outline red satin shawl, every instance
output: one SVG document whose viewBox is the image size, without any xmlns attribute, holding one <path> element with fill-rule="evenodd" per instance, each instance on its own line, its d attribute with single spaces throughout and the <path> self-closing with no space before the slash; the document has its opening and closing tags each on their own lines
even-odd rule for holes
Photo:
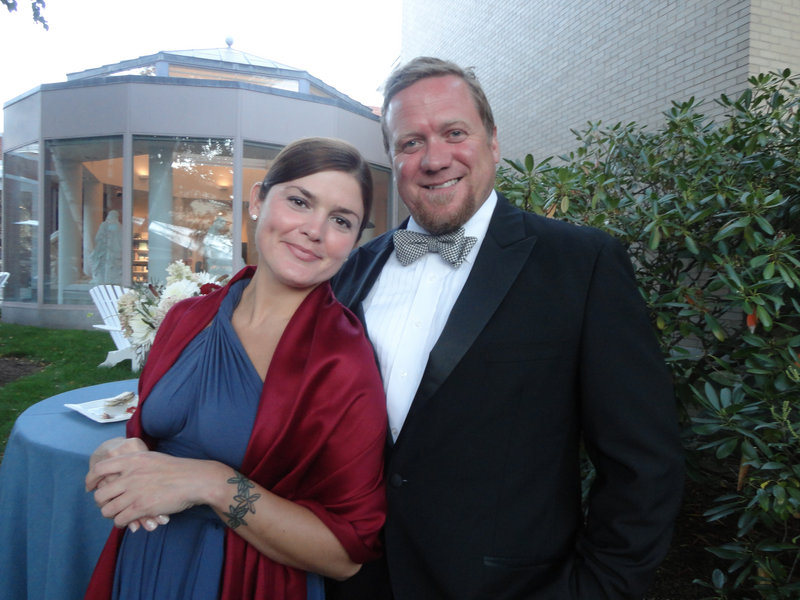
<svg viewBox="0 0 800 600">
<path fill-rule="evenodd" d="M 312 510 L 338 538 L 354 562 L 362 563 L 379 557 L 378 533 L 385 519 L 385 494 L 382 469 L 386 430 L 386 414 L 383 388 L 372 349 L 357 318 L 335 299 L 328 283 L 323 283 L 308 295 L 292 317 L 277 346 L 264 383 L 255 422 L 240 472 L 269 490 Z M 226 531 L 221 600 L 241 600 L 249 598 L 306 600 L 306 572 L 276 563 L 257 551 L 231 529 Z M 159 329 L 139 382 L 140 407 L 158 380 L 169 370 L 188 343 L 213 319 L 232 282 L 253 275 L 254 267 L 245 267 L 225 287 L 210 294 L 184 300 L 171 309 Z M 124 530 L 113 530 L 100 557 L 85 598 L 110 599 L 117 553 Z M 127 425 L 127 437 L 142 437 L 151 448 L 155 442 L 143 433 L 139 410 Z"/>
</svg>

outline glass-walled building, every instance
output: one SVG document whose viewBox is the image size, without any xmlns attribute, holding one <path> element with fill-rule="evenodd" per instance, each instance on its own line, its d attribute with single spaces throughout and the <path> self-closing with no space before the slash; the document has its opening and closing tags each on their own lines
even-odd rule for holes
<svg viewBox="0 0 800 600">
<path fill-rule="evenodd" d="M 98 321 L 88 292 L 95 284 L 131 284 L 164 281 L 166 266 L 178 259 L 195 269 L 225 275 L 255 261 L 254 225 L 246 216 L 251 186 L 261 181 L 278 151 L 292 140 L 313 135 L 349 140 L 372 165 L 376 194 L 371 220 L 376 227 L 365 232 L 365 240 L 392 227 L 398 219 L 388 162 L 382 147 L 379 121 L 372 111 L 303 71 L 299 71 L 228 48 L 159 54 L 70 75 L 67 82 L 43 85 L 5 104 L 2 234 L 3 270 L 11 274 L 4 290 L 3 321 L 43 326 L 85 328 Z"/>
</svg>

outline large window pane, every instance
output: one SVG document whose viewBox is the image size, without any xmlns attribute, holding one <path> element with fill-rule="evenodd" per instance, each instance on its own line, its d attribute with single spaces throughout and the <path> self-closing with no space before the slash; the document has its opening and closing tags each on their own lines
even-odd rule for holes
<svg viewBox="0 0 800 600">
<path fill-rule="evenodd" d="M 242 254 L 246 264 L 253 265 L 257 264 L 257 250 L 254 243 L 255 237 L 255 223 L 249 217 L 249 208 L 250 194 L 253 186 L 262 182 L 265 175 L 281 148 L 245 141 L 243 151 L 242 219 Z"/>
<path fill-rule="evenodd" d="M 37 240 L 39 221 L 37 212 L 38 174 L 39 148 L 37 143 L 4 154 L 3 216 L 3 270 L 8 271 L 10 276 L 3 291 L 4 301 L 37 302 Z"/>
<path fill-rule="evenodd" d="M 387 212 L 389 204 L 389 193 L 391 185 L 391 173 L 388 169 L 377 168 L 371 165 L 370 169 L 373 180 L 373 202 L 370 221 L 374 226 L 365 230 L 360 241 L 361 244 L 387 231 L 388 227 L 388 216 Z"/>
<path fill-rule="evenodd" d="M 117 137 L 46 141 L 45 166 L 45 213 L 42 220 L 45 245 L 44 270 L 44 302 L 58 304 L 90 304 L 89 288 L 99 284 L 122 284 L 124 280 L 122 269 L 122 137 Z"/>
<path fill-rule="evenodd" d="M 230 274 L 233 267 L 232 212 L 232 140 L 149 137 L 135 137 L 133 144 L 133 281 L 163 282 L 166 277 L 166 266 L 180 259 L 195 271 L 205 270 L 215 274 Z"/>
</svg>

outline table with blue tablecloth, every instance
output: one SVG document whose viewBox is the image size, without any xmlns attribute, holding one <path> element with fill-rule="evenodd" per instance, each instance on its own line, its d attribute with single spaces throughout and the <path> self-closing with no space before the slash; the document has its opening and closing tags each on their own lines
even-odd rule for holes
<svg viewBox="0 0 800 600">
<path fill-rule="evenodd" d="M 98 423 L 64 406 L 115 396 L 125 391 L 136 391 L 137 379 L 132 379 L 77 389 L 54 396 L 31 406 L 18 417 L 10 436 L 0 468 L 0 600 L 68 600 L 81 599 L 96 561 L 113 524 L 101 516 L 91 494 L 85 492 L 84 481 L 91 452 L 105 440 L 124 435 L 125 422 Z"/>
</svg>

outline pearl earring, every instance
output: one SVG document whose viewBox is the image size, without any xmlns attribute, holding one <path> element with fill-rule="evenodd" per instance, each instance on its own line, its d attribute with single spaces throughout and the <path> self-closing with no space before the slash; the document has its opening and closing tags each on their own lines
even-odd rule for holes
<svg viewBox="0 0 800 600">
<path fill-rule="evenodd" d="M 250 217 L 252 221 L 257 221 L 258 217 L 259 216 L 255 215 L 251 214 Z"/>
</svg>

